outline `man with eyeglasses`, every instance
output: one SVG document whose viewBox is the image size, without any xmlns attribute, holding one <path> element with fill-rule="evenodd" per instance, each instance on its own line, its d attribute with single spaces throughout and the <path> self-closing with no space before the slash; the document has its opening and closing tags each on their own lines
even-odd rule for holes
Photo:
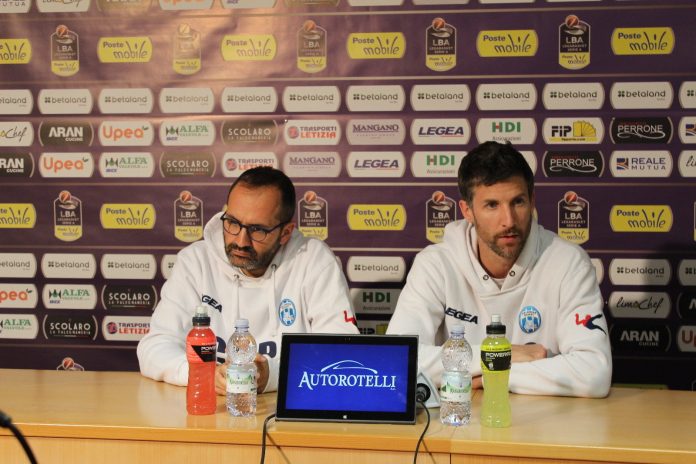
<svg viewBox="0 0 696 464">
<path fill-rule="evenodd" d="M 195 306 L 202 304 L 207 306 L 212 328 L 217 337 L 219 361 L 223 361 L 227 341 L 234 330 L 234 322 L 240 318 L 249 319 L 251 332 L 257 340 L 259 351 L 256 360 L 259 391 L 275 391 L 277 387 L 280 341 L 283 332 L 358 333 L 350 301 L 347 283 L 335 255 L 323 241 L 302 236 L 293 223 L 296 200 L 294 187 L 290 179 L 281 171 L 268 167 L 258 167 L 244 172 L 230 187 L 224 212 L 215 215 L 206 225 L 203 240 L 194 243 L 180 251 L 170 277 L 162 288 L 160 302 L 153 313 L 149 332 L 140 342 L 137 350 L 141 373 L 147 377 L 177 385 L 186 385 L 188 373 L 185 351 L 185 341 Z M 225 364 L 220 364 L 216 376 L 216 392 L 225 395 Z"/>
</svg>

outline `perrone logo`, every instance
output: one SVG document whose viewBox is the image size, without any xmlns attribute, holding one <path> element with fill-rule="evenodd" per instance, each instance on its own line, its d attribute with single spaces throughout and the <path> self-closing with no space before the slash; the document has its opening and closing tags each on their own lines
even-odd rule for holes
<svg viewBox="0 0 696 464">
<path fill-rule="evenodd" d="M 367 367 L 363 364 L 354 360 L 342 360 L 323 367 L 318 373 L 309 373 L 305 370 L 299 383 L 297 388 L 306 388 L 310 390 L 319 387 L 335 387 L 339 386 L 344 387 L 379 388 L 392 390 L 396 389 L 396 375 L 379 375 L 378 370 Z"/>
<path fill-rule="evenodd" d="M 347 220 L 350 230 L 371 231 L 397 231 L 404 230 L 406 223 L 406 211 L 403 205 L 397 204 L 382 204 L 378 205 L 364 204 L 352 204 L 348 206 L 347 216 Z"/>
<path fill-rule="evenodd" d="M 622 117 L 620 118 L 613 118 L 611 122 L 611 138 L 613 143 L 618 144 L 631 144 L 635 143 L 644 144 L 665 144 L 670 142 L 673 134 L 673 128 L 671 118 L 667 117 L 633 118 L 635 117 Z"/>
<path fill-rule="evenodd" d="M 600 151 L 549 151 L 544 154 L 542 162 L 545 177 L 601 177 L 604 169 L 604 160 Z"/>
<path fill-rule="evenodd" d="M 611 227 L 614 232 L 656 232 L 665 233 L 671 230 L 673 222 L 673 215 L 670 205 L 614 205 L 610 212 L 610 223 Z"/>
<path fill-rule="evenodd" d="M 667 55 L 672 53 L 675 45 L 675 38 L 674 31 L 669 27 L 648 27 L 644 28 L 618 28 L 614 29 L 611 39 L 611 47 L 615 55 Z"/>
</svg>

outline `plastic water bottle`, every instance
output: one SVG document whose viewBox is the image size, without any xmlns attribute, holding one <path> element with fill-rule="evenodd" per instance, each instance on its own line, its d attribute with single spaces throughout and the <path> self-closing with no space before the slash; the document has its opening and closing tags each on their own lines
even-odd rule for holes
<svg viewBox="0 0 696 464">
<path fill-rule="evenodd" d="M 257 351 L 257 345 L 255 339 L 249 332 L 249 323 L 247 319 L 238 319 L 235 323 L 235 331 L 230 338 L 227 345 L 227 357 L 228 361 L 226 389 L 226 405 L 230 414 L 236 416 L 248 416 L 255 415 L 256 410 L 257 396 L 256 374 L 257 370 L 254 361 Z"/>
<path fill-rule="evenodd" d="M 508 427 L 511 423 L 511 409 L 509 399 L 509 391 L 508 387 L 511 364 L 511 344 L 505 337 L 506 328 L 501 322 L 499 315 L 492 315 L 492 323 L 486 326 L 487 337 L 483 341 L 481 347 L 481 361 L 484 391 L 481 413 L 481 424 L 489 427 Z"/>
<path fill-rule="evenodd" d="M 197 306 L 192 320 L 193 326 L 187 336 L 186 343 L 186 352 L 189 369 L 186 401 L 187 413 L 195 415 L 215 414 L 216 406 L 215 377 L 216 357 L 216 338 L 210 327 L 210 319 L 204 306 Z"/>
<path fill-rule="evenodd" d="M 461 323 L 452 327 L 449 338 L 443 346 L 442 361 L 444 369 L 440 397 L 441 402 L 440 413 L 440 419 L 443 424 L 456 426 L 465 425 L 470 422 L 471 410 L 471 394 L 472 378 L 468 369 L 472 358 L 472 349 L 465 337 L 465 327 Z"/>
</svg>

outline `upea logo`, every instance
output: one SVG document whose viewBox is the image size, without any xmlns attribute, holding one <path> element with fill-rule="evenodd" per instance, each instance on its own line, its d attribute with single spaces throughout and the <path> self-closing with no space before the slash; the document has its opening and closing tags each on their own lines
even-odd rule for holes
<svg viewBox="0 0 696 464">
<path fill-rule="evenodd" d="M 157 267 L 154 255 L 148 254 L 103 254 L 100 264 L 100 270 L 104 279 L 115 279 L 152 280 L 155 276 Z"/>
<path fill-rule="evenodd" d="M 680 153 L 678 162 L 680 175 L 683 177 L 696 177 L 696 151 L 692 150 L 685 150 Z"/>
<path fill-rule="evenodd" d="M 662 178 L 669 177 L 672 171 L 672 157 L 669 151 L 639 151 L 617 150 L 612 153 L 610 160 L 610 167 L 613 177 L 646 178 Z"/>
<path fill-rule="evenodd" d="M 91 0 L 62 0 L 58 1 L 54 0 L 36 0 L 36 4 L 40 13 L 59 13 L 82 12 L 87 12 L 90 6 Z"/>
<path fill-rule="evenodd" d="M 32 113 L 34 102 L 31 91 L 27 89 L 12 89 L 4 90 L 0 90 L 0 114 L 5 115 L 23 115 Z"/>
<path fill-rule="evenodd" d="M 353 307 L 358 314 L 362 313 L 375 314 L 385 314 L 389 315 L 393 314 L 397 302 L 401 291 L 400 289 L 366 288 L 350 288 L 350 296 Z"/>
<path fill-rule="evenodd" d="M 10 228 L 14 229 L 19 228 L 23 229 L 35 227 L 37 217 L 34 205 L 30 203 L 0 203 L 0 229 Z"/>
<path fill-rule="evenodd" d="M 468 143 L 470 138 L 471 132 L 469 123 L 467 119 L 414 119 L 411 125 L 410 131 L 411 139 L 415 145 L 463 145 Z"/>
<path fill-rule="evenodd" d="M 159 98 L 159 106 L 162 113 L 195 113 L 200 114 L 213 112 L 215 101 L 212 89 L 208 88 L 164 88 L 160 91 Z"/>
<path fill-rule="evenodd" d="M 537 133 L 537 129 L 536 124 L 533 118 L 510 118 L 506 119 L 488 118 L 480 118 L 476 125 L 476 134 L 477 140 L 481 143 L 487 141 L 495 141 L 503 143 L 508 141 L 515 145 L 533 144 L 536 139 Z"/>
<path fill-rule="evenodd" d="M 159 136 L 161 144 L 165 146 L 211 146 L 215 140 L 215 128 L 212 121 L 204 120 L 178 120 L 176 121 L 165 121 L 160 125 Z"/>
<path fill-rule="evenodd" d="M 671 267 L 668 260 L 664 259 L 622 259 L 616 258 L 611 261 L 609 268 L 609 275 L 610 281 L 614 285 L 666 286 L 671 279 Z"/>
<path fill-rule="evenodd" d="M 284 133 L 286 145 L 337 145 L 341 137 L 341 126 L 337 120 L 288 120 L 285 124 Z"/>
<path fill-rule="evenodd" d="M 406 40 L 402 32 L 379 32 L 377 33 L 350 33 L 347 39 L 346 46 L 350 59 L 399 59 L 404 57 L 406 46 Z"/>
<path fill-rule="evenodd" d="M 75 253 L 64 254 L 60 253 L 47 253 L 43 255 L 41 262 L 41 269 L 44 277 L 49 278 L 78 279 L 92 279 L 96 273 L 96 260 L 93 254 Z"/>
<path fill-rule="evenodd" d="M 93 99 L 89 89 L 42 89 L 37 98 L 39 110 L 42 114 L 64 114 L 68 115 L 85 114 L 91 113 L 93 105 Z"/>
<path fill-rule="evenodd" d="M 159 4 L 161 9 L 166 11 L 189 10 L 196 10 L 209 9 L 212 5 L 214 0 L 159 0 Z"/>
<path fill-rule="evenodd" d="M 512 57 L 530 57 L 536 55 L 539 44 L 538 36 L 535 30 L 484 30 L 479 32 L 476 43 L 477 51 L 479 56 L 489 58 Z"/>
<path fill-rule="evenodd" d="M 0 317 L 0 339 L 35 339 L 38 334 L 38 320 L 36 316 L 32 314 L 2 314 Z"/>
<path fill-rule="evenodd" d="M 376 86 L 349 86 L 346 92 L 346 104 L 350 112 L 371 112 L 376 111 L 383 112 L 402 111 L 405 104 L 405 93 L 402 85 L 380 85 Z"/>
<path fill-rule="evenodd" d="M 0 14 L 19 13 L 27 13 L 31 6 L 31 0 L 5 0 L 0 3 Z"/>
<path fill-rule="evenodd" d="M 32 145 L 34 138 L 34 130 L 32 124 L 24 121 L 18 122 L 11 122 L 0 122 L 0 147 L 27 147 Z"/>
<path fill-rule="evenodd" d="M 94 162 L 91 153 L 58 153 L 46 152 L 41 154 L 39 161 L 39 170 L 42 177 L 47 178 L 86 178 L 92 176 L 94 169 Z"/>
<path fill-rule="evenodd" d="M 290 177 L 334 178 L 340 175 L 342 164 L 341 156 L 336 152 L 287 152 L 283 158 L 283 171 Z"/>
<path fill-rule="evenodd" d="M 597 82 L 577 83 L 563 82 L 561 83 L 549 83 L 545 85 L 542 94 L 543 103 L 545 108 L 549 110 L 596 110 L 601 109 L 604 103 L 605 95 L 603 84 Z"/>
<path fill-rule="evenodd" d="M 464 84 L 440 85 L 417 84 L 411 88 L 410 99 L 411 106 L 414 111 L 465 111 L 469 108 L 471 97 L 470 91 L 468 85 Z"/>
<path fill-rule="evenodd" d="M 611 47 L 615 55 L 667 55 L 672 53 L 675 45 L 675 37 L 674 32 L 671 27 L 646 27 L 642 28 L 615 28 L 611 37 Z"/>
<path fill-rule="evenodd" d="M 114 88 L 110 89 L 101 89 L 98 99 L 98 105 L 99 109 L 102 114 L 146 114 L 152 112 L 154 104 L 154 99 L 152 91 L 148 88 Z"/>
<path fill-rule="evenodd" d="M 11 278 L 32 278 L 35 276 L 37 269 L 37 262 L 33 253 L 0 253 L 0 278 L 8 277 Z"/>
<path fill-rule="evenodd" d="M 678 347 L 681 352 L 696 352 L 696 326 L 693 325 L 689 326 L 680 326 L 678 330 L 677 339 Z"/>
<path fill-rule="evenodd" d="M 696 143 L 696 116 L 688 116 L 680 119 L 679 130 L 679 136 L 682 143 L 687 144 L 692 144 Z"/>
<path fill-rule="evenodd" d="M 341 100 L 341 95 L 337 86 L 287 86 L 283 92 L 283 105 L 286 112 L 336 112 L 340 106 Z"/>
<path fill-rule="evenodd" d="M 406 132 L 404 122 L 400 119 L 354 119 L 348 121 L 346 132 L 346 137 L 351 145 L 401 145 L 404 141 Z"/>
<path fill-rule="evenodd" d="M 278 168 L 278 160 L 276 156 L 273 152 L 227 152 L 223 155 L 222 166 L 222 173 L 224 177 L 237 177 L 242 174 L 246 170 L 261 166 L 268 166 Z"/>
<path fill-rule="evenodd" d="M 152 40 L 146 36 L 138 36 L 136 37 L 101 37 L 98 42 L 97 47 L 97 54 L 98 58 L 101 63 L 147 63 L 152 59 L 153 51 Z"/>
<path fill-rule="evenodd" d="M 38 302 L 38 296 L 36 286 L 32 284 L 27 284 L 23 283 L 19 284 L 0 283 L 0 309 L 13 308 L 32 309 L 36 307 Z"/>
<path fill-rule="evenodd" d="M 104 203 L 100 210 L 100 221 L 103 229 L 117 229 L 146 230 L 154 228 L 156 221 L 156 214 L 154 205 L 150 204 L 126 204 Z"/>
<path fill-rule="evenodd" d="M 278 96 L 275 87 L 225 87 L 221 95 L 221 106 L 224 113 L 270 113 L 276 110 L 278 102 Z"/>
<path fill-rule="evenodd" d="M 347 215 L 347 221 L 350 230 L 367 231 L 399 231 L 404 229 L 407 221 L 405 207 L 400 204 L 352 204 L 348 206 Z"/>
<path fill-rule="evenodd" d="M 602 142 L 604 135 L 604 126 L 601 118 L 548 118 L 544 120 L 542 129 L 544 141 L 549 144 L 598 144 Z"/>
<path fill-rule="evenodd" d="M 160 263 L 160 267 L 162 276 L 166 281 L 170 276 L 176 262 L 177 255 L 173 254 L 167 254 L 163 255 Z"/>
<path fill-rule="evenodd" d="M 350 152 L 346 164 L 348 174 L 352 177 L 360 177 L 364 178 L 369 177 L 388 177 L 392 178 L 397 177 L 402 177 L 405 170 L 405 159 L 402 152 L 395 151 L 393 152 Z"/>
<path fill-rule="evenodd" d="M 681 84 L 679 94 L 679 100 L 682 108 L 687 109 L 691 109 L 696 108 L 696 81 L 686 81 Z M 2 101 L 0 97 L 0 104 Z"/>
<path fill-rule="evenodd" d="M 138 341 L 146 335 L 150 329 L 150 317 L 140 316 L 142 317 L 132 316 L 106 316 L 102 322 L 102 332 L 103 336 L 106 341 Z"/>
<path fill-rule="evenodd" d="M 537 101 L 537 92 L 534 84 L 528 83 L 510 83 L 506 84 L 482 84 L 478 86 L 476 93 L 476 102 L 479 109 L 483 111 L 498 110 L 510 111 L 511 110 L 531 110 L 535 108 Z"/>
<path fill-rule="evenodd" d="M 457 177 L 459 164 L 466 153 L 465 151 L 415 151 L 411 157 L 411 171 L 414 177 L 448 177 L 452 178 Z"/>
<path fill-rule="evenodd" d="M 11 39 L 9 38 L 0 38 L 0 64 L 27 64 L 31 61 L 32 55 L 32 45 L 28 38 Z"/>
<path fill-rule="evenodd" d="M 405 276 L 406 265 L 403 257 L 387 256 L 350 256 L 346 266 L 348 279 L 353 282 L 402 282 Z"/>
<path fill-rule="evenodd" d="M 225 61 L 272 61 L 275 57 L 277 53 L 277 43 L 275 37 L 271 34 L 234 34 L 234 35 L 224 35 L 221 45 L 222 56 Z"/>
<path fill-rule="evenodd" d="M 678 271 L 678 277 L 679 283 L 683 286 L 696 286 L 696 259 L 684 259 L 679 262 Z"/>
<path fill-rule="evenodd" d="M 611 208 L 610 215 L 610 223 L 611 227 L 614 232 L 656 232 L 665 233 L 671 230 L 673 222 L 672 208 L 668 205 L 615 205 Z"/>
<path fill-rule="evenodd" d="M 46 309 L 70 309 L 91 310 L 96 307 L 97 299 L 97 293 L 96 288 L 92 285 L 47 284 L 43 287 L 42 298 L 43 304 Z"/>
<path fill-rule="evenodd" d="M 617 82 L 612 85 L 610 92 L 610 101 L 614 109 L 670 109 L 674 95 L 673 89 L 671 83 L 667 82 Z"/>
<path fill-rule="evenodd" d="M 147 152 L 103 152 L 99 160 L 99 169 L 102 177 L 109 178 L 145 178 L 152 177 L 155 168 L 154 161 L 151 153 Z"/>
<path fill-rule="evenodd" d="M 665 292 L 612 292 L 609 297 L 608 306 L 613 318 L 636 318 L 659 319 L 665 319 L 671 311 L 671 301 L 669 295 Z"/>
</svg>

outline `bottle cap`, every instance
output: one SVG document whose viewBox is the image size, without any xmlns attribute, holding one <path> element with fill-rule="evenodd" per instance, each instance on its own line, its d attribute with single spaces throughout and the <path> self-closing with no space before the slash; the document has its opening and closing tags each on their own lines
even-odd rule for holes
<svg viewBox="0 0 696 464">
<path fill-rule="evenodd" d="M 501 322 L 500 314 L 495 314 L 491 316 L 491 324 L 486 326 L 486 334 L 506 334 L 506 327 Z"/>
<path fill-rule="evenodd" d="M 235 328 L 242 329 L 248 329 L 249 327 L 249 323 L 248 319 L 244 319 L 240 318 L 235 321 Z"/>
<path fill-rule="evenodd" d="M 208 316 L 207 309 L 205 306 L 200 305 L 196 307 L 192 322 L 194 326 L 210 326 L 210 317 Z"/>
<path fill-rule="evenodd" d="M 464 335 L 465 331 L 465 325 L 460 323 L 456 323 L 458 324 L 455 324 L 451 327 L 450 332 L 451 334 Z"/>
</svg>

